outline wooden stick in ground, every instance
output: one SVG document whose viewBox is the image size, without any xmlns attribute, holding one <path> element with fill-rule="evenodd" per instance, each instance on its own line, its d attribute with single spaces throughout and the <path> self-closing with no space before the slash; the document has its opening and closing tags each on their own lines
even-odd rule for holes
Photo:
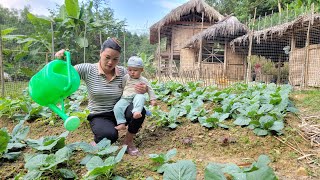
<svg viewBox="0 0 320 180">
<path fill-rule="evenodd" d="M 297 152 L 302 155 L 306 155 L 302 152 L 301 152 L 295 148 L 291 145 L 285 142 L 281 139 L 275 136 L 273 137 L 275 138 L 281 142 L 289 147 Z"/>
</svg>

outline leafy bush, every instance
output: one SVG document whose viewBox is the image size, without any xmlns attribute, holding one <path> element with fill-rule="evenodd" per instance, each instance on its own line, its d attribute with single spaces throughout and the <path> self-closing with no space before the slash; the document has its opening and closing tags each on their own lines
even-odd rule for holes
<svg viewBox="0 0 320 180">
<path fill-rule="evenodd" d="M 96 146 L 92 146 L 92 145 L 85 142 L 78 142 L 67 145 L 72 149 L 77 150 L 75 149 L 80 149 L 85 152 L 88 154 L 81 160 L 80 164 L 84 165 L 87 164 L 88 161 L 95 156 L 105 157 L 117 151 L 119 148 L 120 147 L 111 145 L 111 141 L 106 138 L 103 138 Z"/>
<path fill-rule="evenodd" d="M 164 171 L 165 166 L 169 163 L 172 158 L 177 154 L 177 149 L 173 149 L 169 150 L 166 154 L 149 154 L 150 159 L 157 165 L 154 167 L 154 171 L 155 170 L 159 173 L 163 173 Z"/>
<path fill-rule="evenodd" d="M 7 159 L 12 160 L 16 160 L 22 152 L 20 151 L 21 149 L 26 147 L 26 145 L 24 142 L 25 139 L 29 131 L 29 127 L 27 126 L 23 126 L 24 121 L 21 121 L 20 123 L 15 126 L 11 134 L 9 134 L 5 128 L 2 128 L 0 132 L 1 133 L 0 140 L 0 141 L 2 145 L 0 147 L 0 154 L 3 156 L 1 157 Z"/>
<path fill-rule="evenodd" d="M 54 154 L 26 154 L 25 157 L 25 162 L 26 162 L 24 167 L 28 170 L 28 172 L 24 177 L 24 179 L 36 179 L 40 177 L 44 173 L 48 173 L 50 176 L 59 174 L 64 178 L 75 178 L 76 176 L 74 172 L 68 169 L 62 168 L 58 168 L 58 164 L 59 165 L 69 160 L 72 154 L 72 150 L 67 147 L 63 147 L 65 148 L 60 149 Z"/>
<path fill-rule="evenodd" d="M 48 136 L 42 137 L 37 140 L 29 139 L 27 141 L 28 146 L 29 146 L 37 150 L 42 151 L 51 151 L 60 149 L 64 147 L 65 145 L 65 140 L 69 132 L 67 131 L 58 136 Z"/>
<path fill-rule="evenodd" d="M 161 126 L 167 126 L 173 129 L 176 128 L 179 123 L 178 118 L 184 116 L 189 120 L 193 122 L 200 122 L 201 125 L 210 128 L 221 127 L 226 129 L 230 128 L 223 122 L 228 119 L 234 119 L 233 124 L 241 126 L 247 126 L 254 131 L 257 135 L 262 136 L 273 133 L 282 134 L 282 130 L 284 126 L 283 120 L 287 112 L 297 112 L 297 110 L 289 99 L 289 94 L 293 88 L 289 85 L 277 86 L 274 84 L 265 84 L 257 83 L 243 84 L 239 83 L 222 90 L 219 90 L 214 87 L 201 87 L 197 84 L 191 84 L 183 85 L 173 82 L 165 84 L 156 84 L 155 87 L 156 93 L 161 100 L 168 104 L 169 112 L 162 111 L 158 108 L 154 109 L 151 119 Z M 214 106 L 214 108 L 203 108 L 206 107 L 211 107 Z"/>
<path fill-rule="evenodd" d="M 106 179 L 111 179 L 111 178 L 113 175 L 113 171 L 117 164 L 121 161 L 123 157 L 125 152 L 126 152 L 127 146 L 123 146 L 123 147 L 116 156 L 110 156 L 103 161 L 99 156 L 95 156 L 90 159 L 86 164 L 86 169 L 87 167 L 88 171 L 84 177 L 84 179 L 94 179 L 98 177 L 103 177 Z M 118 177 L 114 179 L 120 179 L 122 178 Z"/>
<path fill-rule="evenodd" d="M 270 159 L 265 155 L 260 155 L 257 161 L 257 162 L 252 163 L 250 167 L 245 168 L 241 168 L 234 164 L 230 163 L 226 164 L 214 163 L 209 163 L 205 170 L 205 180 L 213 180 L 211 179 L 220 180 L 225 180 L 230 179 L 225 177 L 225 175 L 229 175 L 228 177 L 232 176 L 231 177 L 231 179 L 248 180 L 254 180 L 258 179 L 269 180 L 276 180 L 278 179 L 275 174 L 272 168 L 271 168 L 267 165 L 270 163 Z"/>
</svg>

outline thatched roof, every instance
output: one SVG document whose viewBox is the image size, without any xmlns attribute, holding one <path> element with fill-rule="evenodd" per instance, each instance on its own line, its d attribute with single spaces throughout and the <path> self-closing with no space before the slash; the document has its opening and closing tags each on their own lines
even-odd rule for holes
<svg viewBox="0 0 320 180">
<path fill-rule="evenodd" d="M 242 35 L 247 34 L 248 30 L 247 26 L 241 23 L 237 18 L 233 16 L 229 16 L 213 25 L 207 29 L 195 35 L 186 43 L 184 47 L 185 47 L 196 44 L 196 43 L 200 42 L 201 39 L 211 40 L 222 41 L 224 42 L 226 40 L 229 42 L 233 39 Z"/>
<path fill-rule="evenodd" d="M 288 31 L 292 31 L 294 29 L 299 29 L 299 28 L 308 26 L 310 20 L 312 25 L 316 20 L 318 24 L 319 22 L 320 24 L 320 14 L 315 14 L 313 15 L 308 15 L 300 16 L 296 19 L 290 22 L 268 28 L 263 30 L 255 31 L 254 32 L 253 36 L 253 40 L 255 40 L 257 44 L 261 44 L 261 39 L 266 41 L 274 39 L 277 39 L 274 37 L 282 37 L 286 34 L 288 34 Z M 244 44 L 248 43 L 249 38 L 249 34 L 246 34 L 231 41 L 231 46 L 233 46 L 236 44 L 241 45 L 241 42 L 244 46 Z"/>
<path fill-rule="evenodd" d="M 202 0 L 191 0 L 186 3 L 174 9 L 162 19 L 150 27 L 150 43 L 153 44 L 158 42 L 158 31 L 160 28 L 161 32 L 163 27 L 171 24 L 178 21 L 191 21 L 190 19 L 182 18 L 184 16 L 194 13 L 201 14 L 203 11 L 205 19 L 210 22 L 217 21 L 221 20 L 223 17 L 221 14 Z"/>
</svg>

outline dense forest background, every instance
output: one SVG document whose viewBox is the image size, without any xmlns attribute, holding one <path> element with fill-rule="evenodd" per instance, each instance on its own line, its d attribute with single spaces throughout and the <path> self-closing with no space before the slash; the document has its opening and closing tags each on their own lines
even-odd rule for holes
<svg viewBox="0 0 320 180">
<path fill-rule="evenodd" d="M 147 64 L 151 66 L 154 56 L 156 45 L 149 45 L 149 34 L 137 34 L 125 30 L 126 24 L 126 20 L 119 20 L 114 17 L 114 10 L 109 7 L 105 0 L 87 0 L 80 4 L 76 1 L 69 0 L 65 0 L 65 4 L 50 10 L 50 16 L 46 17 L 39 17 L 29 13 L 30 7 L 26 7 L 22 10 L 4 8 L 0 4 L 0 30 L 1 34 L 4 71 L 19 79 L 27 79 L 42 67 L 48 61 L 55 58 L 53 56 L 54 52 L 62 48 L 67 48 L 71 51 L 73 64 L 84 62 L 96 62 L 99 57 L 100 44 L 108 37 L 117 37 L 122 42 L 123 50 L 121 61 L 122 65 L 130 56 L 143 53 Z M 297 15 L 309 9 L 314 2 L 315 11 L 319 10 L 319 0 L 206 0 L 207 3 L 224 15 L 234 15 L 243 23 L 249 24 L 253 16 L 256 8 L 256 17 L 264 17 L 270 15 L 279 14 L 290 11 L 294 11 Z"/>
</svg>

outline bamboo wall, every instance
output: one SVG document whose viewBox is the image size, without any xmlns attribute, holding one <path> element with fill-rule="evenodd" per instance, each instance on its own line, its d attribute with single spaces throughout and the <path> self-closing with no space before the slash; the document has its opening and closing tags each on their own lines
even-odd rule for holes
<svg viewBox="0 0 320 180">
<path fill-rule="evenodd" d="M 308 75 L 308 81 L 307 85 L 313 87 L 320 87 L 320 77 L 319 79 L 320 72 L 319 74 L 320 66 L 320 45 L 318 44 L 314 45 L 309 46 L 309 58 Z"/>
<path fill-rule="evenodd" d="M 173 43 L 173 51 L 180 51 L 187 41 L 194 35 L 201 31 L 201 25 L 192 26 L 188 26 L 176 25 L 172 27 L 172 39 L 171 43 Z M 205 30 L 208 27 L 204 27 Z"/>
<path fill-rule="evenodd" d="M 225 53 L 226 55 L 225 60 L 227 64 L 226 70 L 226 74 L 229 79 L 242 80 L 244 79 L 245 67 L 245 59 L 246 57 L 244 55 L 237 52 L 233 52 L 231 48 L 228 46 Z"/>
<path fill-rule="evenodd" d="M 320 45 L 316 44 L 314 45 L 310 45 L 308 49 L 309 53 L 306 52 L 306 48 L 297 48 L 290 52 L 289 63 L 289 76 L 291 85 L 296 86 L 301 86 L 303 81 L 304 74 L 308 75 L 307 76 L 307 86 L 316 87 L 320 87 L 320 80 L 319 76 L 320 64 Z M 308 65 L 305 64 L 306 60 L 306 56 L 308 53 Z M 308 72 L 304 73 L 305 69 Z"/>
<path fill-rule="evenodd" d="M 181 49 L 180 54 L 180 69 L 183 70 L 195 70 L 196 66 L 195 62 L 196 60 L 195 54 L 195 50 L 190 48 L 183 48 L 185 49 Z"/>
<path fill-rule="evenodd" d="M 202 71 L 207 72 L 213 72 L 211 73 L 215 76 L 219 76 L 222 77 L 223 75 L 223 63 L 202 63 Z"/>
</svg>

